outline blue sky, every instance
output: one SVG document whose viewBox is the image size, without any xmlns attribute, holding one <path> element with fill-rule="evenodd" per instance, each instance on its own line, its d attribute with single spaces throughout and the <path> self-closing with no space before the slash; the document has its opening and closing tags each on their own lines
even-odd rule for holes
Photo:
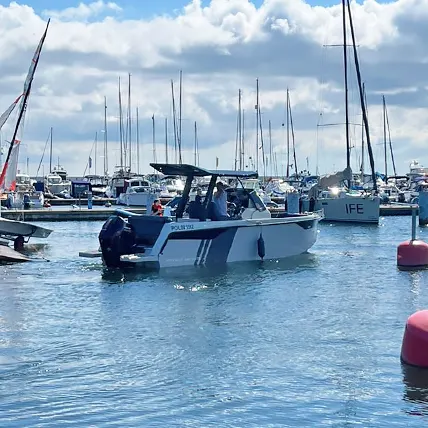
<svg viewBox="0 0 428 428">
<path fill-rule="evenodd" d="M 176 9 L 180 9 L 191 1 L 189 0 L 117 0 L 113 2 L 124 8 L 125 13 L 130 11 L 137 12 L 141 16 L 150 16 L 154 14 L 172 13 Z M 16 2 L 27 4 L 33 7 L 37 13 L 43 10 L 60 10 L 69 7 L 74 7 L 81 3 L 90 3 L 95 0 L 80 1 L 72 0 L 19 0 Z M 327 6 L 336 4 L 341 0 L 306 0 L 306 2 L 312 5 L 316 5 Z M 263 2 L 263 0 L 254 0 L 252 1 L 256 6 L 260 6 Z M 6 6 L 11 2 L 3 0 L 0 0 L 0 4 Z M 209 4 L 211 0 L 202 0 L 202 4 Z M 385 3 L 388 1 L 386 0 L 378 0 L 378 2 Z"/>
</svg>

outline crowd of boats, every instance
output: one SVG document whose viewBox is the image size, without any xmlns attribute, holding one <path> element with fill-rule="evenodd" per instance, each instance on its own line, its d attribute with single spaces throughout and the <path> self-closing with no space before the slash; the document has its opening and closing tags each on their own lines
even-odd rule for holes
<svg viewBox="0 0 428 428">
<path fill-rule="evenodd" d="M 294 143 L 290 146 L 290 133 L 294 139 L 289 94 L 287 90 L 287 172 L 282 178 L 278 172 L 267 176 L 262 136 L 262 124 L 257 80 L 255 160 L 244 153 L 243 122 L 239 92 L 239 108 L 234 170 L 222 170 L 208 170 L 198 166 L 197 131 L 195 122 L 195 160 L 193 165 L 185 164 L 181 156 L 181 71 L 180 76 L 180 118 L 177 125 L 173 106 L 173 116 L 177 162 L 168 162 L 168 150 L 166 141 L 165 163 L 156 162 L 155 120 L 153 115 L 153 174 L 132 172 L 130 82 L 128 86 L 128 109 L 126 124 L 123 123 L 120 84 L 119 80 L 120 166 L 111 176 L 108 171 L 106 100 L 104 100 L 104 175 L 91 174 L 72 180 L 60 165 L 49 169 L 49 174 L 40 179 L 17 173 L 19 147 L 20 141 L 16 138 L 25 113 L 32 82 L 49 25 L 49 21 L 31 63 L 22 95 L 0 116 L 0 129 L 8 119 L 15 106 L 19 105 L 19 112 L 0 177 L 0 193 L 5 200 L 4 209 L 47 209 L 54 199 L 85 199 L 108 198 L 125 207 L 148 207 L 146 214 L 136 214 L 127 209 L 117 209 L 105 223 L 99 235 L 99 251 L 83 252 L 83 256 L 100 256 L 108 267 L 118 267 L 136 264 L 149 268 L 191 265 L 210 265 L 235 261 L 244 261 L 282 258 L 306 252 L 316 241 L 318 234 L 317 225 L 320 220 L 373 224 L 379 223 L 381 203 L 396 204 L 417 203 L 420 192 L 428 188 L 428 169 L 413 161 L 406 176 L 396 176 L 391 143 L 390 146 L 395 176 L 387 175 L 387 150 L 386 127 L 384 131 L 385 174 L 376 172 L 369 130 L 364 88 L 362 84 L 354 33 L 352 29 L 352 43 L 361 107 L 363 136 L 360 174 L 353 173 L 351 167 L 351 154 L 347 67 L 344 68 L 345 84 L 345 105 L 346 169 L 333 174 L 321 176 L 298 171 Z M 27 223 L 0 218 L 0 238 L 14 242 L 15 250 L 20 250 L 25 241 L 33 237 L 47 237 L 53 231 Z M 219 180 L 226 183 L 226 215 L 218 216 L 214 197 L 214 190 Z M 344 64 L 348 63 L 348 51 L 346 21 L 353 27 L 351 9 L 344 1 L 342 10 L 343 18 L 343 46 Z M 165 208 L 152 215 L 150 207 L 159 199 L 165 203 Z M 368 155 L 371 173 L 364 173 L 364 158 Z M 139 166 L 139 149 L 137 128 L 136 157 Z M 276 156 L 270 152 L 270 165 L 275 164 Z M 52 158 L 52 129 L 50 134 Z M 171 82 L 173 98 L 174 105 L 174 88 Z M 291 174 L 291 162 L 295 170 Z M 291 153 L 295 161 L 290 162 Z M 91 154 L 88 163 L 90 169 Z M 94 143 L 96 148 L 97 134 Z"/>
</svg>

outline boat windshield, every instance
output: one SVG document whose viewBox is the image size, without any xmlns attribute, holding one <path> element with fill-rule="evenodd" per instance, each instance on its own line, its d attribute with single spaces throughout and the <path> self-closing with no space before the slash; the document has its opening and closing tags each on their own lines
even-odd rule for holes
<svg viewBox="0 0 428 428">
<path fill-rule="evenodd" d="M 51 175 L 47 177 L 48 182 L 51 184 L 58 184 L 62 183 L 62 180 L 60 176 L 52 175 Z"/>
</svg>

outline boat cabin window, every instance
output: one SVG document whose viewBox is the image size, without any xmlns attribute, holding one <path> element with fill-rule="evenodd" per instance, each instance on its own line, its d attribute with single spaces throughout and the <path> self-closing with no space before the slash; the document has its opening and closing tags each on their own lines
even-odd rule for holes
<svg viewBox="0 0 428 428">
<path fill-rule="evenodd" d="M 60 176 L 48 176 L 48 181 L 52 184 L 61 184 L 62 182 L 62 180 Z"/>
<path fill-rule="evenodd" d="M 132 188 L 132 191 L 136 193 L 145 193 L 147 192 L 147 188 L 142 186 L 136 186 Z"/>
</svg>

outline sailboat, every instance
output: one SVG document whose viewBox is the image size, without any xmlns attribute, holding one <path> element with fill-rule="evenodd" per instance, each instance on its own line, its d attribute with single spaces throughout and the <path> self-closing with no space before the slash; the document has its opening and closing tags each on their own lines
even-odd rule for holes
<svg viewBox="0 0 428 428">
<path fill-rule="evenodd" d="M 379 221 L 379 216 L 380 198 L 377 193 L 377 186 L 375 176 L 373 155 L 371 146 L 366 108 L 360 72 L 350 5 L 349 0 L 342 0 L 343 44 L 344 71 L 345 107 L 346 149 L 347 165 L 344 171 L 328 176 L 320 178 L 317 183 L 309 192 L 309 197 L 315 199 L 315 210 L 323 210 L 325 220 L 330 221 L 377 224 Z M 359 90 L 360 100 L 364 127 L 372 172 L 373 187 L 374 193 L 369 193 L 349 190 L 352 188 L 353 173 L 350 164 L 350 153 L 351 149 L 349 131 L 348 92 L 347 48 L 346 11 L 348 12 L 354 57 Z M 337 185 L 342 182 L 347 182 L 347 188 L 342 188 Z M 328 189 L 320 192 L 319 189 Z"/>
<path fill-rule="evenodd" d="M 16 188 L 16 179 L 18 159 L 20 140 L 16 139 L 25 113 L 34 75 L 39 61 L 40 55 L 48 30 L 50 20 L 49 19 L 44 33 L 35 52 L 24 86 L 24 91 L 20 98 L 19 112 L 17 121 L 14 128 L 14 132 L 9 147 L 6 159 L 0 175 L 0 194 L 6 192 L 13 192 Z M 16 248 L 21 248 L 22 244 L 31 237 L 47 238 L 53 230 L 44 228 L 25 222 L 9 220 L 0 217 L 0 237 L 4 239 L 13 240 Z M 13 109 L 12 106 L 2 115 L 5 116 L 9 110 L 8 117 Z"/>
</svg>

